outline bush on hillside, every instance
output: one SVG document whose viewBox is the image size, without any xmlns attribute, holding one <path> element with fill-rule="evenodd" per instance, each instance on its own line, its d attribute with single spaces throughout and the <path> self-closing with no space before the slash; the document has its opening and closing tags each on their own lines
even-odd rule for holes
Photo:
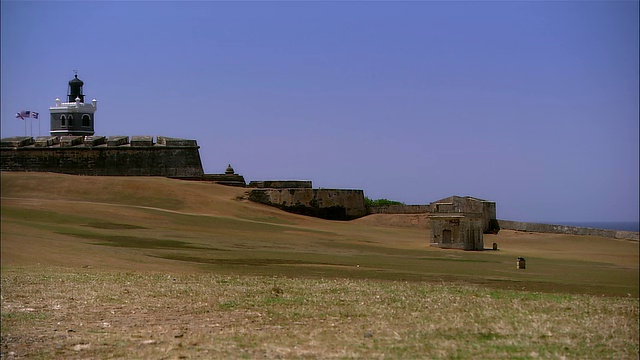
<svg viewBox="0 0 640 360">
<path fill-rule="evenodd" d="M 380 199 L 373 200 L 367 197 L 365 197 L 365 203 L 367 207 L 390 206 L 388 205 L 406 205 L 406 204 L 402 202 L 385 199 L 384 198 Z"/>
</svg>

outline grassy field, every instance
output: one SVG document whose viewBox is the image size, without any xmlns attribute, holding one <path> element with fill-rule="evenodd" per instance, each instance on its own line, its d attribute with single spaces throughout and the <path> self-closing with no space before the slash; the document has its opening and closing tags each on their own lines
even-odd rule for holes
<svg viewBox="0 0 640 360">
<path fill-rule="evenodd" d="M 637 359 L 639 354 L 638 303 L 638 242 L 602 238 L 506 231 L 485 236 L 485 248 L 497 242 L 499 251 L 469 252 L 429 248 L 424 220 L 412 215 L 375 215 L 348 222 L 329 221 L 290 214 L 244 200 L 245 189 L 161 178 L 89 177 L 36 173 L 2 173 L 1 243 L 2 247 L 2 351 L 3 358 L 356 358 L 542 358 Z M 517 270 L 515 264 L 518 256 L 527 258 L 527 270 Z"/>
</svg>

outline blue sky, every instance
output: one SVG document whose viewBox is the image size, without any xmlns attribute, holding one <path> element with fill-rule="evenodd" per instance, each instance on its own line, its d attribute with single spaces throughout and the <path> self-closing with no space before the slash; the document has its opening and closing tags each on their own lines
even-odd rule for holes
<svg viewBox="0 0 640 360">
<path fill-rule="evenodd" d="M 85 83 L 84 95 L 98 100 L 96 135 L 159 135 L 197 139 L 206 173 L 222 173 L 229 162 L 246 180 L 309 179 L 315 187 L 364 189 L 366 196 L 422 204 L 452 195 L 469 195 L 497 202 L 498 218 L 529 221 L 638 221 L 639 30 L 637 1 L 549 2 L 76 2 L 1 1 L 1 137 L 25 135 L 24 123 L 13 115 L 21 109 L 44 113 L 39 133 L 49 134 L 48 109 L 57 97 L 64 99 L 74 68 Z M 37 136 L 38 122 L 33 122 L 33 134 Z"/>
</svg>

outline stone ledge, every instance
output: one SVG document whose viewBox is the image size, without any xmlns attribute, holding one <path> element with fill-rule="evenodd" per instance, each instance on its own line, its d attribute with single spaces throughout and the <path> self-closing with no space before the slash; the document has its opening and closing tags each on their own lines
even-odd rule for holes
<svg viewBox="0 0 640 360">
<path fill-rule="evenodd" d="M 86 147 L 92 147 L 102 145 L 106 143 L 106 137 L 104 136 L 86 136 L 84 142 Z"/>
<path fill-rule="evenodd" d="M 82 144 L 84 140 L 82 136 L 64 136 L 60 137 L 60 146 L 63 147 L 71 147 Z"/>
<path fill-rule="evenodd" d="M 59 144 L 60 143 L 60 139 L 56 136 L 38 136 L 35 142 L 35 147 L 47 147 Z"/>
<path fill-rule="evenodd" d="M 107 141 L 107 145 L 108 147 L 125 145 L 129 143 L 129 137 L 127 136 L 109 136 L 108 140 Z"/>
<path fill-rule="evenodd" d="M 0 143 L 1 148 L 2 147 L 22 147 L 30 145 L 34 143 L 34 139 L 31 137 L 24 136 L 24 137 L 17 136 L 15 137 L 3 138 Z"/>
<path fill-rule="evenodd" d="M 158 136 L 158 141 L 154 144 L 152 136 L 132 136 L 130 141 L 129 136 L 75 136 L 68 135 L 64 136 L 40 136 L 35 140 L 31 137 L 26 136 L 22 137 L 18 136 L 14 137 L 1 138 L 0 148 L 25 149 L 38 149 L 55 147 L 64 148 L 75 147 L 79 148 L 108 147 L 126 147 L 149 148 L 165 147 L 172 148 L 199 148 L 196 140 L 173 138 Z"/>
<path fill-rule="evenodd" d="M 131 146 L 142 147 L 150 147 L 154 145 L 152 136 L 132 136 L 131 139 L 130 144 Z"/>
<path fill-rule="evenodd" d="M 157 136 L 157 145 L 165 146 L 180 147 L 197 147 L 197 141 L 195 140 L 183 139 L 177 138 L 173 138 L 161 136 Z"/>
</svg>

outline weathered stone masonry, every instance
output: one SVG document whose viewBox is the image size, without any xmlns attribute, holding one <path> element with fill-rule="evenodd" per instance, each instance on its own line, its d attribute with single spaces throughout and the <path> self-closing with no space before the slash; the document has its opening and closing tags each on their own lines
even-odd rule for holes
<svg viewBox="0 0 640 360">
<path fill-rule="evenodd" d="M 628 240 L 639 241 L 640 237 L 640 233 L 631 231 L 627 231 L 589 228 L 582 227 L 533 223 L 522 222 L 503 220 L 498 220 L 501 229 L 505 229 L 530 232 L 551 233 L 576 235 L 589 236 L 597 236 Z"/>
<path fill-rule="evenodd" d="M 457 196 L 453 196 L 430 203 L 430 213 L 429 217 L 430 231 L 430 246 L 445 248 L 472 250 L 484 250 L 483 233 L 492 232 L 496 233 L 499 228 L 496 219 L 496 204 L 492 202 L 467 196 L 463 197 Z"/>
<path fill-rule="evenodd" d="M 260 203 L 276 207 L 289 212 L 310 216 L 333 220 L 347 220 L 357 218 L 366 215 L 366 210 L 363 190 L 327 189 L 292 188 L 260 188 L 249 191 L 249 200 Z"/>
<path fill-rule="evenodd" d="M 195 140 L 176 139 L 159 136 L 155 145 L 150 137 L 133 137 L 130 144 L 127 136 L 103 137 L 64 136 L 59 138 L 53 137 L 42 137 L 35 140 L 29 137 L 19 137 L 3 139 L 0 148 L 0 171 L 10 171 L 54 172 L 81 175 L 116 176 L 153 176 L 176 177 L 200 177 L 204 174 L 199 153 L 199 147 Z"/>
</svg>

